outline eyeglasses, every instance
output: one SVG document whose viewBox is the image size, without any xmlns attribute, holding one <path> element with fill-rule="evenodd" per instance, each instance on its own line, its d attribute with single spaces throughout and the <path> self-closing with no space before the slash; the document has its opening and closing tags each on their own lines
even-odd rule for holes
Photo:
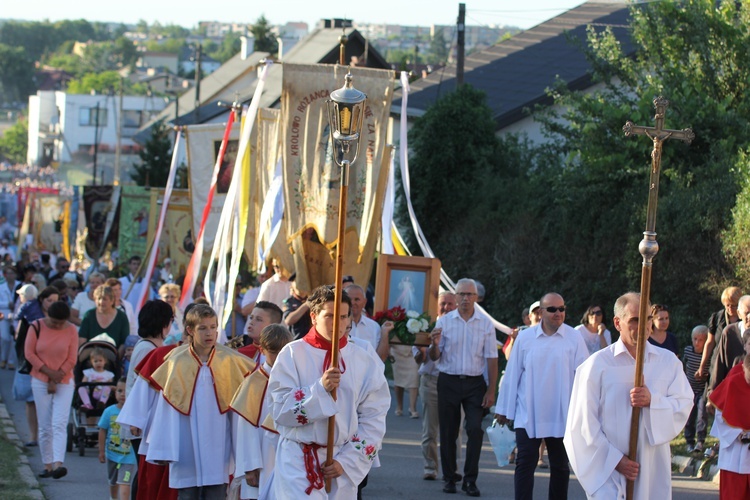
<svg viewBox="0 0 750 500">
<path fill-rule="evenodd" d="M 602 315 L 602 311 L 600 310 L 595 310 L 597 311 L 593 311 L 589 312 L 589 315 L 592 316 L 600 316 Z"/>
<path fill-rule="evenodd" d="M 459 298 L 469 298 L 477 295 L 476 293 L 468 292 L 462 292 L 454 294 Z"/>
<path fill-rule="evenodd" d="M 548 306 L 550 307 L 545 307 L 541 309 L 545 310 L 550 313 L 561 312 L 565 312 L 566 308 L 565 306 L 556 307 L 552 306 Z"/>
</svg>

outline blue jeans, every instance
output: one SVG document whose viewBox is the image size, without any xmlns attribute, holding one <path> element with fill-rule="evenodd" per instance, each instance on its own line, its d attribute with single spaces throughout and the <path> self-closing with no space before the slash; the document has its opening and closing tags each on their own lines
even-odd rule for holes
<svg viewBox="0 0 750 500">
<path fill-rule="evenodd" d="M 708 418 L 707 417 L 705 391 L 694 394 L 694 404 L 684 429 L 684 434 L 687 444 L 694 445 L 696 441 L 696 433 L 697 435 L 697 440 L 701 442 L 705 441 Z"/>
</svg>

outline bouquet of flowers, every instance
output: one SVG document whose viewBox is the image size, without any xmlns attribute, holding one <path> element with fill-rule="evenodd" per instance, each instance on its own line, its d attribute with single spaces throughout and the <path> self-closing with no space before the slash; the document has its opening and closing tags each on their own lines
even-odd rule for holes
<svg viewBox="0 0 750 500">
<path fill-rule="evenodd" d="M 392 321 L 394 326 L 389 335 L 390 340 L 394 343 L 399 343 L 408 345 L 412 345 L 416 344 L 425 345 L 429 344 L 429 339 L 420 338 L 417 342 L 417 335 L 421 333 L 427 333 L 431 331 L 434 326 L 430 321 L 429 315 L 425 313 L 420 314 L 415 311 L 407 311 L 398 305 L 390 309 L 376 313 L 372 318 L 382 326 L 386 321 Z"/>
</svg>

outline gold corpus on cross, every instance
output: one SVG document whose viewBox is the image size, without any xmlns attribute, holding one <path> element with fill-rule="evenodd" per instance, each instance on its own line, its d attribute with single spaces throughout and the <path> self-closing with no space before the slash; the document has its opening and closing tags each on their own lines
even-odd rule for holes
<svg viewBox="0 0 750 500">
<path fill-rule="evenodd" d="M 644 237 L 639 244 L 639 252 L 643 258 L 640 294 L 638 331 L 634 387 L 641 387 L 643 383 L 643 371 L 646 336 L 647 320 L 649 313 L 649 302 L 653 259 L 659 250 L 655 229 L 662 148 L 663 142 L 672 139 L 680 140 L 689 145 L 695 137 L 694 132 L 689 128 L 681 130 L 664 129 L 665 114 L 670 101 L 660 95 L 654 99 L 653 103 L 656 110 L 654 127 L 639 126 L 628 120 L 623 128 L 626 137 L 645 135 L 653 141 L 652 164 L 650 174 L 646 229 L 643 233 Z M 629 453 L 629 460 L 636 460 L 640 413 L 640 407 L 633 407 L 630 432 Z M 633 500 L 634 481 L 627 481 L 626 495 L 628 500 Z"/>
</svg>

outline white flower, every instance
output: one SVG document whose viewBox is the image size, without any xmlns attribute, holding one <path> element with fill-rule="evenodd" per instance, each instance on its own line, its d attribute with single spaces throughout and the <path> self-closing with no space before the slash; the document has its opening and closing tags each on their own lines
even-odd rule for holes
<svg viewBox="0 0 750 500">
<path fill-rule="evenodd" d="M 406 326 L 408 331 L 413 334 L 419 333 L 422 329 L 422 324 L 420 320 L 412 318 L 407 321 Z"/>
<path fill-rule="evenodd" d="M 429 326 L 429 322 L 425 319 L 422 319 L 420 320 L 421 324 L 421 331 L 427 331 L 427 330 Z"/>
<path fill-rule="evenodd" d="M 410 310 L 406 312 L 406 316 L 409 318 L 417 318 L 419 317 L 419 313 L 415 311 L 411 310 Z"/>
</svg>

